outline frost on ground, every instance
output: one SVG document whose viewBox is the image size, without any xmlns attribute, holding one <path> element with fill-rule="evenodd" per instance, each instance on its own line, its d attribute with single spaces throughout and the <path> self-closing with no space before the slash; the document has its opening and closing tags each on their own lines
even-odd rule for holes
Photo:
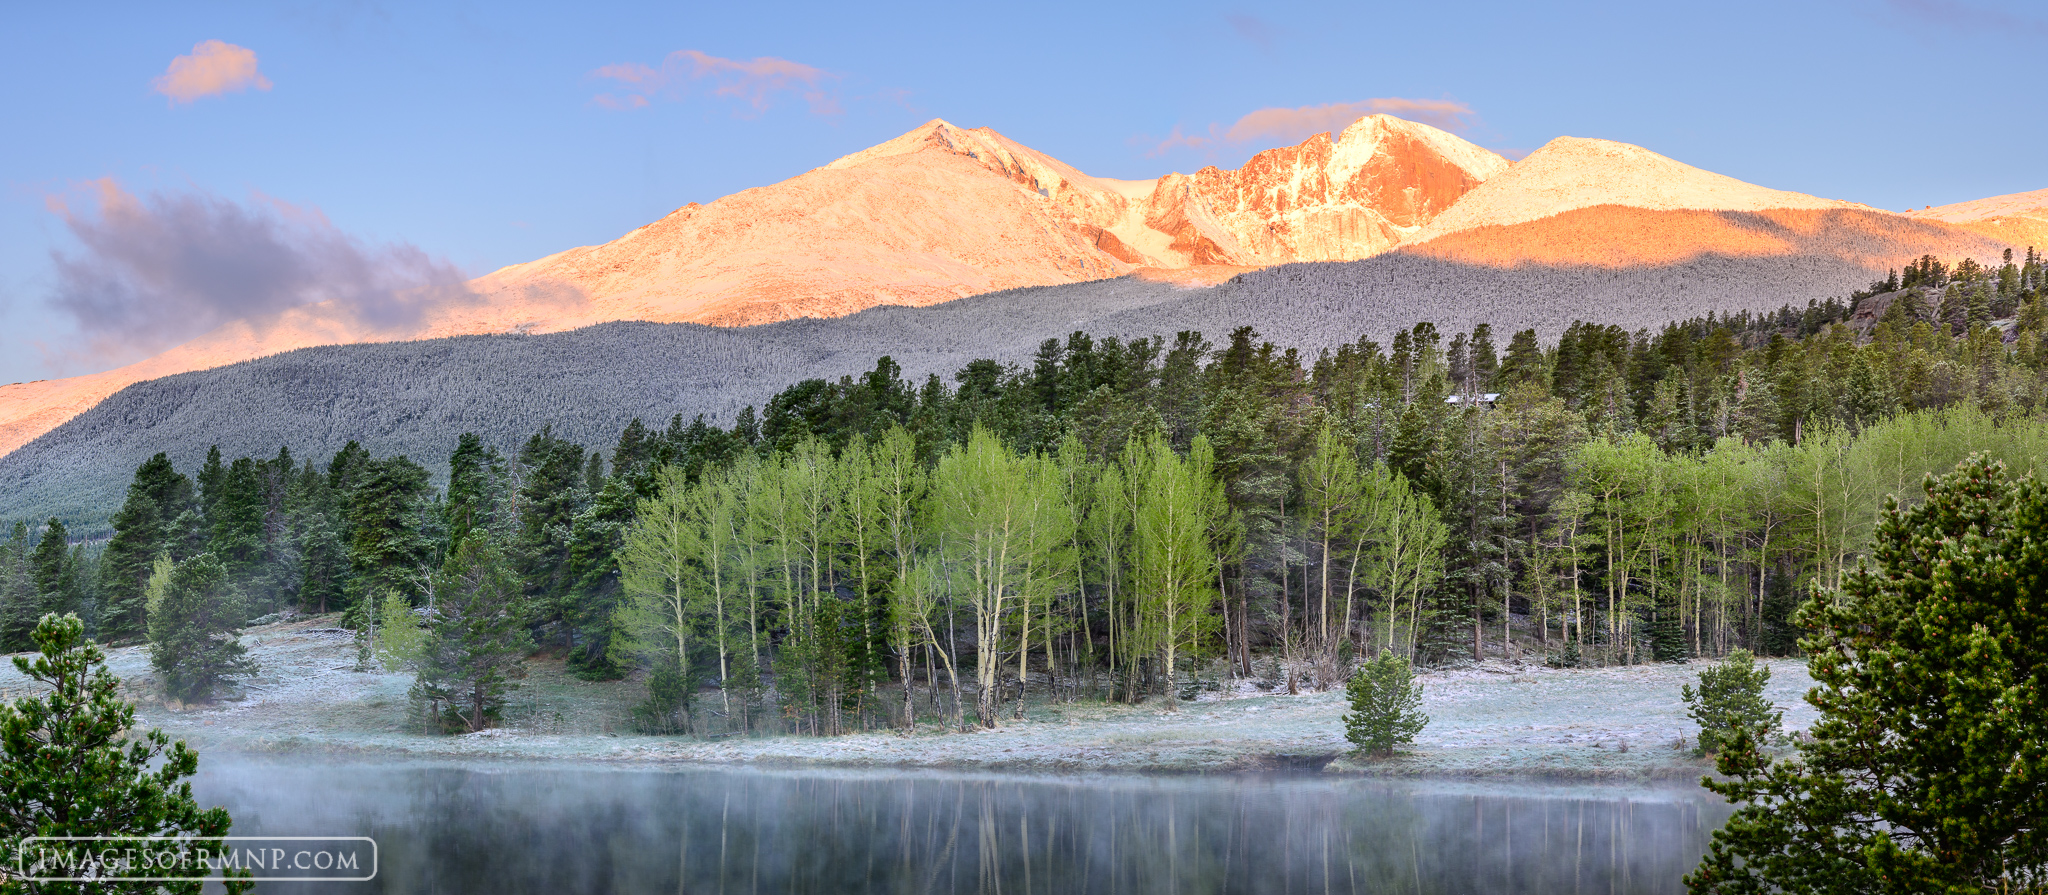
<svg viewBox="0 0 2048 895">
<path fill-rule="evenodd" d="M 1340 718 L 1346 709 L 1341 689 L 1290 696 L 1263 692 L 1246 683 L 1184 703 L 1171 712 L 1155 699 L 1136 706 L 1033 701 L 1023 720 L 964 735 L 922 723 L 915 736 L 883 730 L 832 738 L 798 737 L 691 739 L 633 734 L 623 721 L 644 690 L 637 682 L 587 682 L 572 677 L 559 662 L 534 662 L 508 708 L 505 727 L 465 736 L 423 735 L 409 716 L 408 676 L 356 670 L 354 640 L 328 617 L 252 628 L 242 638 L 262 669 L 240 698 L 202 707 L 167 706 L 157 694 L 145 646 L 111 649 L 108 666 L 124 680 L 123 695 L 138 702 L 138 719 L 204 749 L 253 752 L 376 753 L 447 757 L 1013 769 L 1223 771 L 1326 766 L 1329 770 L 1399 775 L 1695 779 L 1710 768 L 1689 751 L 1696 728 L 1687 718 L 1678 692 L 1705 663 L 1566 670 L 1498 663 L 1422 674 L 1424 710 L 1432 720 L 1407 753 L 1381 763 L 1347 759 Z M 1816 715 L 1801 697 L 1813 685 L 1802 662 L 1777 660 L 1767 697 L 1784 712 L 1787 732 L 1805 730 Z M 0 697 L 24 696 L 30 685 L 10 664 L 0 671 Z"/>
</svg>

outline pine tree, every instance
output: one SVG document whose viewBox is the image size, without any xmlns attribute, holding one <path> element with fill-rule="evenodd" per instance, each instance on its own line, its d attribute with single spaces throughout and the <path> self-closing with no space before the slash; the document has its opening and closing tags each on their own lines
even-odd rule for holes
<svg viewBox="0 0 2048 895">
<path fill-rule="evenodd" d="M 474 433 L 465 432 L 460 437 L 450 460 L 450 479 L 444 506 L 449 530 L 449 549 L 453 550 L 474 530 L 494 530 L 499 523 L 498 512 L 505 475 L 504 461 L 495 450 L 484 447 L 480 438 Z"/>
<path fill-rule="evenodd" d="M 1948 333 L 1959 334 L 1967 331 L 1969 313 L 1968 300 L 1965 295 L 1961 284 L 1951 284 L 1944 291 L 1936 311 L 1936 322 Z"/>
<path fill-rule="evenodd" d="M 102 650 L 85 639 L 83 623 L 73 616 L 48 615 L 32 632 L 40 656 L 14 658 L 16 669 L 50 689 L 42 694 L 0 704 L 0 819 L 0 862 L 10 874 L 33 865 L 21 852 L 26 837 L 168 837 L 149 846 L 158 857 L 182 856 L 196 860 L 162 861 L 146 875 L 183 878 L 165 882 L 100 883 L 89 887 L 11 882 L 8 891 L 58 891 L 199 893 L 209 869 L 199 853 L 220 851 L 233 822 L 224 808 L 200 809 L 187 780 L 197 772 L 197 753 L 155 729 L 136 734 L 134 707 L 117 696 L 119 681 L 106 669 Z M 248 891 L 245 877 L 226 880 L 228 892 Z"/>
<path fill-rule="evenodd" d="M 1926 484 L 1927 502 L 1908 511 L 1889 501 L 1875 537 L 1873 562 L 1846 573 L 1840 590 L 1817 592 L 1798 613 L 1816 687 L 1807 698 L 1821 713 L 1794 761 L 1772 762 L 1749 731 L 1740 731 L 1716 762 L 1726 781 L 1704 780 L 1703 785 L 1742 806 L 1713 840 L 1709 854 L 1686 882 L 1692 892 L 1814 891 L 1896 893 L 2022 891 L 2048 878 L 2048 735 L 2048 629 L 2039 623 L 2041 595 L 2048 594 L 2048 550 L 2038 534 L 2048 528 L 2048 486 L 2032 477 L 2012 482 L 1999 464 L 1978 455 Z"/>
<path fill-rule="evenodd" d="M 569 567 L 568 546 L 576 516 L 584 510 L 590 497 L 585 479 L 585 454 L 581 446 L 553 436 L 552 428 L 544 428 L 524 444 L 517 458 L 519 473 L 517 536 L 509 549 L 524 586 L 530 611 L 528 620 L 537 628 L 552 628 L 554 637 L 565 646 L 574 646 L 575 630 L 567 621 L 574 611 L 573 579 Z"/>
<path fill-rule="evenodd" d="M 1494 383 L 1500 364 L 1495 348 L 1491 324 L 1481 323 L 1475 327 L 1471 338 L 1470 359 L 1473 381 L 1470 389 L 1475 393 L 1483 393 L 1494 389 Z"/>
<path fill-rule="evenodd" d="M 115 641 L 143 635 L 147 623 L 143 615 L 142 591 L 157 557 L 184 547 L 174 525 L 192 504 L 192 481 L 174 470 L 165 452 L 157 454 L 138 468 L 122 508 L 111 520 L 114 533 L 102 556 L 99 583 L 103 604 L 99 633 L 102 640 Z"/>
<path fill-rule="evenodd" d="M 10 539 L 0 550 L 0 559 L 5 559 L 5 568 L 0 570 L 0 651 L 19 651 L 32 645 L 30 635 L 37 623 L 40 604 L 30 560 L 33 550 L 27 523 L 17 521 L 13 527 Z"/>
<path fill-rule="evenodd" d="M 220 560 L 230 578 L 241 580 L 254 571 L 262 559 L 267 539 L 265 483 L 255 462 L 245 457 L 236 459 L 225 467 L 207 495 L 207 525 L 206 550 Z"/>
<path fill-rule="evenodd" d="M 576 516 L 570 528 L 566 572 L 572 582 L 563 621 L 572 628 L 575 645 L 568 658 L 570 668 L 585 679 L 608 680 L 622 676 L 628 668 L 614 661 L 610 649 L 613 632 L 613 616 L 623 599 L 619 558 L 624 532 L 634 519 L 639 498 L 631 484 L 625 478 L 613 477 L 602 483 L 588 509 Z"/>
<path fill-rule="evenodd" d="M 1993 317 L 1991 305 L 1992 298 L 1988 284 L 1980 283 L 1969 289 L 1965 304 L 1964 314 L 1965 332 L 1974 332 L 1990 325 Z"/>
<path fill-rule="evenodd" d="M 1358 751 L 1377 757 L 1391 756 L 1401 745 L 1409 743 L 1427 724 L 1430 718 L 1420 711 L 1422 685 L 1414 680 L 1408 660 L 1390 652 L 1383 652 L 1356 670 L 1347 682 L 1346 693 L 1351 712 L 1343 717 L 1347 738 Z"/>
<path fill-rule="evenodd" d="M 210 447 L 205 460 L 195 479 L 199 488 L 198 509 L 203 518 L 212 518 L 215 504 L 220 500 L 227 473 L 218 444 Z"/>
<path fill-rule="evenodd" d="M 253 675 L 258 670 L 235 635 L 244 618 L 244 603 L 229 583 L 223 565 L 210 554 L 202 554 L 176 564 L 159 600 L 150 607 L 148 628 L 151 645 L 151 664 L 161 677 L 166 695 L 182 702 L 201 703 L 211 701 L 219 689 L 236 678 Z"/>
<path fill-rule="evenodd" d="M 1782 715 L 1762 695 L 1770 677 L 1769 666 L 1755 662 L 1749 650 L 1735 649 L 1722 661 L 1700 672 L 1698 691 L 1688 684 L 1681 687 L 1681 696 L 1688 709 L 1688 715 L 1702 728 L 1697 740 L 1697 755 L 1716 755 L 1742 731 L 1760 744 L 1776 734 L 1782 722 Z"/>
<path fill-rule="evenodd" d="M 58 519 L 52 516 L 46 523 L 29 562 L 35 590 L 37 615 L 44 613 L 71 613 L 77 610 L 77 596 L 67 527 Z"/>
<path fill-rule="evenodd" d="M 350 577 L 349 562 L 345 535 L 347 527 L 339 499 L 330 483 L 330 477 L 322 474 L 309 462 L 296 474 L 288 490 L 287 502 L 291 512 L 290 538 L 300 563 L 300 582 L 297 591 L 300 610 L 309 612 L 325 613 L 344 604 Z"/>
<path fill-rule="evenodd" d="M 425 709 L 429 722 L 445 730 L 478 731 L 499 722 L 506 697 L 524 675 L 522 660 L 531 645 L 518 611 L 520 586 L 499 549 L 486 538 L 470 537 L 452 554 L 434 579 L 434 603 L 428 613 L 426 642 L 422 650 L 412 695 Z"/>
<path fill-rule="evenodd" d="M 433 566 L 435 543 L 424 525 L 430 491 L 427 471 L 403 456 L 364 461 L 352 470 L 353 486 L 346 502 L 349 562 L 351 570 L 347 600 L 374 608 L 377 596 L 390 589 L 413 597 L 420 593 L 427 573 Z"/>
</svg>

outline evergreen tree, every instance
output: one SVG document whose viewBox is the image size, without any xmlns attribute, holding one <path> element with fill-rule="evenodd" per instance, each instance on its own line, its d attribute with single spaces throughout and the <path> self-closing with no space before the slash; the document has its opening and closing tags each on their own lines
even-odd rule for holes
<svg viewBox="0 0 2048 895">
<path fill-rule="evenodd" d="M 295 476 L 286 494 L 291 516 L 289 535 L 300 564 L 300 582 L 297 590 L 300 610 L 322 614 L 344 605 L 350 579 L 348 548 L 345 533 L 348 528 L 339 497 L 331 484 L 330 476 L 321 474 L 309 461 Z"/>
<path fill-rule="evenodd" d="M 1696 752 L 1701 755 L 1714 755 L 1743 732 L 1758 743 L 1764 743 L 1779 730 L 1783 716 L 1762 695 L 1770 677 L 1769 666 L 1755 662 L 1749 650 L 1735 649 L 1725 660 L 1699 672 L 1699 690 L 1685 684 L 1681 689 L 1681 696 L 1688 709 L 1688 714 L 1701 728 Z"/>
<path fill-rule="evenodd" d="M 241 580 L 253 573 L 263 558 L 267 539 L 266 519 L 267 505 L 266 484 L 255 461 L 245 457 L 236 459 L 221 471 L 206 496 L 207 510 L 206 550 L 220 561 L 230 578 Z"/>
<path fill-rule="evenodd" d="M 1978 456 L 1926 484 L 1927 502 L 1907 511 L 1890 502 L 1875 537 L 1874 562 L 1848 572 L 1839 591 L 1818 592 L 1799 612 L 1816 687 L 1807 698 L 1821 712 L 1794 762 L 1772 762 L 1753 735 L 1742 729 L 1716 762 L 1726 781 L 1707 779 L 1702 784 L 1742 806 L 1713 840 L 1709 854 L 1686 882 L 1693 892 L 1940 892 L 2021 891 L 2048 878 L 2048 738 L 2048 631 L 2039 622 L 2039 597 L 2048 591 L 2048 551 L 2038 533 L 2048 529 L 2048 486 L 2033 478 L 2010 481 L 2001 465 Z"/>
<path fill-rule="evenodd" d="M 52 517 L 46 523 L 29 562 L 35 593 L 35 604 L 38 618 L 43 613 L 71 613 L 77 611 L 77 595 L 68 530 L 59 519 Z"/>
<path fill-rule="evenodd" d="M 495 450 L 484 447 L 477 434 L 465 432 L 461 435 L 450 460 L 450 480 L 445 505 L 449 535 L 449 549 L 454 550 L 474 529 L 494 530 L 498 523 L 498 511 L 505 473 L 503 460 Z"/>
<path fill-rule="evenodd" d="M 1969 289 L 1965 304 L 1964 314 L 1965 332 L 1974 332 L 1989 326 L 1992 320 L 1992 297 L 1989 284 L 1979 283 Z"/>
<path fill-rule="evenodd" d="M 521 482 L 518 491 L 518 529 L 510 551 L 522 580 L 530 612 L 529 622 L 537 628 L 552 628 L 554 637 L 565 646 L 574 646 L 575 630 L 567 621 L 575 613 L 573 584 L 568 555 L 575 518 L 583 511 L 590 496 L 585 483 L 585 455 L 581 446 L 553 436 L 551 428 L 545 428 L 526 442 L 517 459 Z"/>
<path fill-rule="evenodd" d="M 117 696 L 119 681 L 106 669 L 102 650 L 85 639 L 83 623 L 73 616 L 48 615 L 32 632 L 40 656 L 14 658 L 16 669 L 49 689 L 45 693 L 0 704 L 0 823 L 0 861 L 11 873 L 34 866 L 21 851 L 27 837 L 165 837 L 149 846 L 155 857 L 191 859 L 160 861 L 146 876 L 173 877 L 171 881 L 102 882 L 88 886 L 9 881 L 8 892 L 72 892 L 199 893 L 210 868 L 200 855 L 220 851 L 233 822 L 224 808 L 200 809 L 187 780 L 197 772 L 197 753 L 155 729 L 137 735 L 133 706 Z M 245 878 L 230 876 L 225 885 L 231 894 L 248 890 Z"/>
<path fill-rule="evenodd" d="M 165 453 L 158 453 L 138 468 L 122 508 L 110 521 L 114 532 L 102 555 L 99 582 L 103 605 L 99 634 L 102 640 L 115 641 L 143 635 L 146 626 L 142 600 L 143 590 L 156 557 L 183 547 L 174 526 L 192 502 L 190 479 L 175 472 Z"/>
<path fill-rule="evenodd" d="M 1936 320 L 1947 333 L 1958 334 L 1967 331 L 1969 311 L 1968 301 L 1959 282 L 1948 286 L 1943 293 L 1936 311 Z"/>
<path fill-rule="evenodd" d="M 572 629 L 575 646 L 568 658 L 570 668 L 585 679 L 606 680 L 622 676 L 627 669 L 612 660 L 613 615 L 623 600 L 619 556 L 626 527 L 632 523 L 640 497 L 626 478 L 612 477 L 602 484 L 588 509 L 576 516 L 571 526 L 566 572 L 572 580 L 568 607 L 562 620 Z"/>
<path fill-rule="evenodd" d="M 198 500 L 198 509 L 202 518 L 211 519 L 214 514 L 214 507 L 221 498 L 226 480 L 227 472 L 218 444 L 210 447 L 204 463 L 196 476 L 199 491 Z"/>
<path fill-rule="evenodd" d="M 0 651 L 18 651 L 32 645 L 30 635 L 36 625 L 41 604 L 37 590 L 31 560 L 33 549 L 27 523 L 16 521 L 10 538 L 0 550 L 0 560 L 4 560 L 4 567 L 0 567 Z"/>
<path fill-rule="evenodd" d="M 1534 329 L 1525 329 L 1513 335 L 1495 378 L 1494 389 L 1504 392 L 1522 383 L 1531 382 L 1547 384 L 1542 352 Z"/>
<path fill-rule="evenodd" d="M 151 601 L 148 630 L 151 644 L 151 664 L 163 681 L 166 696 L 183 702 L 201 703 L 211 701 L 219 689 L 235 678 L 250 676 L 258 670 L 235 635 L 245 616 L 242 598 L 228 582 L 225 569 L 212 554 L 203 554 L 175 564 L 159 599 Z"/>
<path fill-rule="evenodd" d="M 1415 681 L 1408 660 L 1389 652 L 1384 652 L 1357 669 L 1346 684 L 1346 692 L 1351 712 L 1343 717 L 1347 738 L 1358 751 L 1377 757 L 1389 756 L 1402 745 L 1410 742 L 1428 724 L 1429 718 L 1420 711 L 1422 686 Z"/>
<path fill-rule="evenodd" d="M 524 676 L 522 660 L 531 645 L 518 611 L 520 586 L 499 549 L 486 538 L 470 537 L 452 554 L 433 580 L 435 600 L 428 613 L 427 632 L 412 693 L 415 700 L 423 703 L 430 721 L 445 730 L 478 731 L 499 722 L 507 694 L 518 686 L 515 681 Z"/>
<path fill-rule="evenodd" d="M 425 526 L 431 492 L 427 471 L 403 456 L 363 461 L 353 472 L 354 486 L 347 502 L 348 555 L 350 564 L 348 602 L 368 605 L 374 612 L 376 595 L 389 590 L 412 596 L 420 595 L 426 575 L 432 568 L 436 543 Z"/>
<path fill-rule="evenodd" d="M 1481 323 L 1475 327 L 1471 338 L 1470 361 L 1473 378 L 1471 389 L 1475 393 L 1483 393 L 1494 389 L 1494 383 L 1500 363 L 1496 353 L 1491 324 Z"/>
</svg>

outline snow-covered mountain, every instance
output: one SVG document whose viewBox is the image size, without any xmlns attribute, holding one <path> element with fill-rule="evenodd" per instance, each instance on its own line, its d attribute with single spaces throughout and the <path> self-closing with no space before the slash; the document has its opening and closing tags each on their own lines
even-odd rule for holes
<svg viewBox="0 0 2048 895">
<path fill-rule="evenodd" d="M 1234 171 L 1211 167 L 1137 182 L 1094 177 L 987 128 L 963 129 L 936 118 L 904 135 L 778 183 L 685 207 L 614 240 L 507 267 L 472 281 L 470 295 L 432 307 L 402 330 L 368 329 L 351 309 L 309 304 L 270 320 L 237 322 L 137 364 L 84 377 L 0 386 L 0 455 L 12 451 L 132 383 L 312 346 L 514 332 L 558 332 L 618 319 L 744 326 L 802 317 L 837 317 L 881 305 L 926 306 L 976 294 L 1137 274 L 1187 285 L 1213 283 L 1244 270 L 1300 261 L 1355 261 L 1399 250 L 1475 265 L 1655 266 L 1701 257 L 1821 256 L 1877 269 L 1920 254 L 1993 256 L 2031 234 L 2012 221 L 2048 222 L 2040 192 L 1900 216 L 1848 202 L 1755 186 L 1622 143 L 1561 136 L 1515 164 L 1441 129 L 1375 114 L 1341 131 L 1258 153 Z M 1447 305 L 1461 300 L 1453 283 L 1443 288 Z"/>
<path fill-rule="evenodd" d="M 1953 224 L 2001 241 L 2048 251 L 2048 188 L 1905 212 L 1906 216 L 1915 219 Z"/>
</svg>

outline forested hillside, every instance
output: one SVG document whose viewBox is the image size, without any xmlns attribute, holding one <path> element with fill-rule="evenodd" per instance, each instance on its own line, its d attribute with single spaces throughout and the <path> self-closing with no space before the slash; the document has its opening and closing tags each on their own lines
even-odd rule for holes
<svg viewBox="0 0 2048 895">
<path fill-rule="evenodd" d="M 1921 477 L 1984 450 L 2023 474 L 2048 461 L 2048 272 L 2033 257 L 1992 268 L 1923 258 L 1849 298 L 1761 315 L 1707 316 L 1631 334 L 1617 325 L 1574 323 L 1550 346 L 1528 327 L 1501 340 L 1489 325 L 1448 336 L 1429 322 L 1308 356 L 1240 327 L 1218 344 L 1190 331 L 1162 340 L 1074 335 L 1042 342 L 1024 365 L 982 359 L 919 383 L 886 356 L 857 378 L 803 380 L 722 427 L 701 420 L 629 425 L 598 447 L 545 428 L 503 453 L 470 434 L 443 444 L 452 476 L 441 490 L 419 462 L 350 444 L 334 454 L 210 455 L 189 480 L 164 456 L 139 464 L 104 550 L 71 544 L 62 524 L 18 525 L 0 553 L 0 644 L 11 648 L 40 611 L 78 611 L 107 639 L 142 631 L 154 578 L 193 560 L 226 570 L 214 597 L 241 614 L 345 609 L 364 632 L 425 624 L 428 642 L 476 643 L 449 608 L 484 601 L 517 617 L 496 649 L 555 649 L 592 677 L 652 668 L 642 722 L 651 729 L 693 729 L 692 694 L 713 686 L 724 731 L 779 727 L 826 734 L 928 714 L 992 724 L 1024 695 L 1176 696 L 1217 668 L 1289 689 L 1335 685 L 1355 656 L 1392 649 L 1424 663 L 1507 654 L 1567 665 L 1680 659 L 1743 647 L 1778 655 L 1796 648 L 1789 612 L 1817 584 L 1835 586 L 1864 553 L 1885 500 L 1915 501 Z M 393 646 L 420 674 L 433 710 L 481 671 Z"/>
<path fill-rule="evenodd" d="M 440 481 L 449 433 L 471 431 L 506 452 L 543 424 L 578 442 L 601 442 L 635 417 L 657 421 L 678 414 L 724 420 L 795 381 L 857 374 L 886 353 L 914 380 L 954 371 L 973 358 L 1025 363 L 1042 339 L 1080 330 L 1123 339 L 1166 338 L 1191 329 L 1217 337 L 1248 325 L 1278 345 L 1311 353 L 1367 338 L 1384 343 L 1417 320 L 1432 320 L 1447 333 L 1487 323 L 1501 333 L 1532 327 L 1547 343 L 1572 319 L 1619 326 L 1629 331 L 1707 312 L 1761 311 L 1846 294 L 1884 272 L 1815 256 L 1699 257 L 1676 265 L 1628 267 L 1485 266 L 1398 252 L 1358 262 L 1297 264 L 1247 273 L 1217 287 L 1191 290 L 1134 278 L 987 294 L 923 309 L 877 308 L 836 320 L 801 320 L 741 329 L 618 323 L 552 335 L 469 337 L 422 342 L 318 348 L 137 384 L 0 460 L 0 519 L 62 517 L 82 533 L 102 532 L 128 472 L 160 450 L 187 469 L 216 443 L 231 455 L 269 455 L 285 444 L 313 456 L 329 456 L 353 439 L 379 454 L 403 454 L 424 462 Z"/>
</svg>

